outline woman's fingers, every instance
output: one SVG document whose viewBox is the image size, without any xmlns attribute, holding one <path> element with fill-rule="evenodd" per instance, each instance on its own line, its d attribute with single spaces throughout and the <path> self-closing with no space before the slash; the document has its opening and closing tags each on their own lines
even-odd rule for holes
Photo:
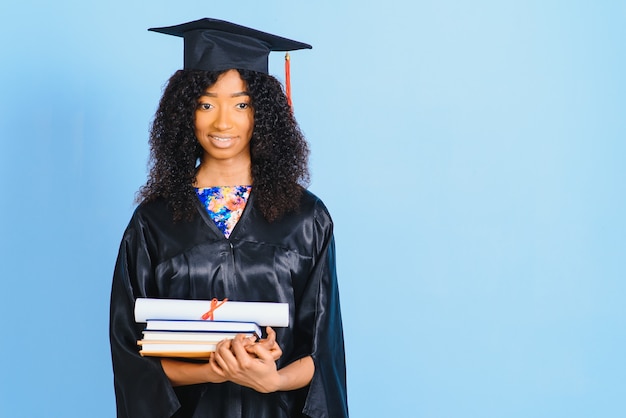
<svg viewBox="0 0 626 418">
<path fill-rule="evenodd" d="M 236 366 L 237 360 L 235 359 L 231 350 L 232 340 L 228 339 L 219 342 L 216 347 L 215 351 L 210 358 L 214 359 L 216 364 L 227 374 L 229 370 Z"/>
<path fill-rule="evenodd" d="M 248 365 L 251 358 L 247 350 L 251 345 L 247 344 L 248 340 L 242 335 L 238 335 L 232 340 L 231 347 L 231 352 L 236 360 L 238 369 L 244 368 Z"/>
<path fill-rule="evenodd" d="M 268 341 L 275 342 L 276 340 L 276 333 L 270 326 L 266 327 L 267 339 Z"/>
<path fill-rule="evenodd" d="M 282 352 L 275 340 L 275 336 L 270 332 L 267 339 L 255 344 L 243 335 L 237 335 L 234 339 L 222 341 L 216 346 L 216 350 L 211 356 L 210 361 L 213 373 L 235 383 L 252 388 L 261 392 L 269 392 L 277 390 L 280 377 L 277 371 L 276 360 Z"/>
<path fill-rule="evenodd" d="M 278 360 L 282 355 L 282 350 L 276 341 L 276 333 L 271 327 L 266 328 L 267 335 L 267 339 L 262 340 L 257 344 L 270 351 L 271 354 L 274 361 Z"/>
</svg>

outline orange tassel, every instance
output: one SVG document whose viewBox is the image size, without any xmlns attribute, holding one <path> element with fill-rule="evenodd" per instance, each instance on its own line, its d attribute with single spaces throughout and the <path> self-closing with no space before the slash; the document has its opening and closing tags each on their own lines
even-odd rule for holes
<svg viewBox="0 0 626 418">
<path fill-rule="evenodd" d="M 285 56 L 285 89 L 287 100 L 288 103 L 290 107 L 294 107 L 292 105 L 291 94 L 290 73 L 290 56 L 288 52 L 287 52 Z"/>
</svg>

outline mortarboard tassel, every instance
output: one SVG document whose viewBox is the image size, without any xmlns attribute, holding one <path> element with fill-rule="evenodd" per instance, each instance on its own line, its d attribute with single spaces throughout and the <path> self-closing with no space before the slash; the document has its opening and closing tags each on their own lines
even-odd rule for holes
<svg viewBox="0 0 626 418">
<path fill-rule="evenodd" d="M 288 105 L 292 108 L 293 108 L 292 104 L 291 95 L 290 74 L 290 56 L 288 52 L 287 52 L 285 56 L 285 90 L 288 103 Z"/>
</svg>

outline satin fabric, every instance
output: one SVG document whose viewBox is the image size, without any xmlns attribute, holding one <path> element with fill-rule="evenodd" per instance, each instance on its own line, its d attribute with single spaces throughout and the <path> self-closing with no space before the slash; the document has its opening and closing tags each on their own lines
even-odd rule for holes
<svg viewBox="0 0 626 418">
<path fill-rule="evenodd" d="M 253 191 L 241 218 L 228 239 L 219 231 L 198 200 L 197 205 L 198 215 L 191 221 L 175 223 L 165 201 L 160 200 L 140 205 L 136 210 L 123 236 L 113 278 L 110 311 L 110 339 L 118 417 L 196 417 L 211 418 L 348 417 L 343 334 L 335 267 L 335 258 L 332 220 L 322 202 L 310 192 L 305 190 L 299 210 L 271 223 L 267 223 L 255 205 Z M 278 342 L 284 353 L 278 363 L 279 368 L 310 354 L 315 364 L 314 376 L 309 386 L 295 391 L 265 394 L 231 383 L 194 385 L 172 388 L 157 358 L 140 357 L 136 343 L 145 324 L 135 324 L 133 316 L 134 300 L 139 297 L 198 299 L 227 298 L 234 301 L 289 302 L 289 327 L 276 329 Z"/>
</svg>

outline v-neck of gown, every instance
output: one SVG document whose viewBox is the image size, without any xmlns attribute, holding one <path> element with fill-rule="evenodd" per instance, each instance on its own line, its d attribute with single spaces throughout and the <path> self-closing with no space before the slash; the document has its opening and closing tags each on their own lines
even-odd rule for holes
<svg viewBox="0 0 626 418">
<path fill-rule="evenodd" d="M 239 185 L 235 186 L 215 186 L 203 188 L 195 188 L 196 193 L 202 205 L 213 222 L 226 238 L 229 238 L 239 220 L 243 213 L 249 198 L 251 191 L 251 185 Z"/>
</svg>

